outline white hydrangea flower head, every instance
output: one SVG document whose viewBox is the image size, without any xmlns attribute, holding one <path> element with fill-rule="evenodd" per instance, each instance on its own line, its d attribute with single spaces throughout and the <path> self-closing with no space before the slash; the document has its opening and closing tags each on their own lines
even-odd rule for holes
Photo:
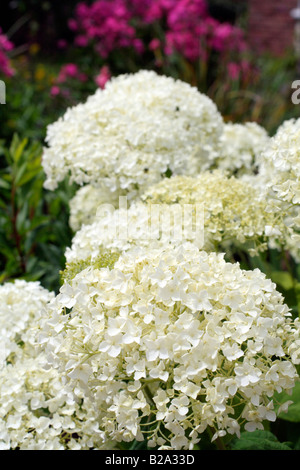
<svg viewBox="0 0 300 470">
<path fill-rule="evenodd" d="M 119 198 L 123 193 L 118 191 L 112 192 L 109 189 L 101 187 L 96 187 L 90 184 L 88 184 L 79 188 L 69 203 L 70 211 L 70 217 L 69 222 L 70 226 L 74 232 L 78 231 L 83 225 L 88 225 L 92 223 L 96 216 L 98 207 L 101 205 L 111 205 L 111 209 L 118 208 Z"/>
<path fill-rule="evenodd" d="M 85 102 L 67 110 L 64 116 L 48 127 L 46 141 L 42 162 L 47 177 L 45 184 L 46 189 L 55 189 L 58 183 L 70 175 L 70 181 L 80 184 L 89 183 L 96 185 L 103 185 L 113 192 L 120 189 L 135 193 L 146 186 L 160 180 L 166 173 L 179 174 L 188 172 L 192 174 L 199 171 L 215 149 L 223 128 L 223 119 L 212 100 L 187 83 L 165 76 L 161 76 L 152 71 L 141 70 L 135 74 L 128 74 L 117 76 L 107 83 L 104 90 L 100 89 Z"/>
<path fill-rule="evenodd" d="M 0 285 L 0 369 L 5 365 L 10 356 L 22 353 L 25 347 L 27 352 L 35 348 L 35 341 L 30 333 L 31 329 L 44 314 L 47 303 L 54 297 L 54 293 L 50 292 L 41 286 L 39 282 L 27 282 L 23 280 L 16 280 L 13 282 L 8 282 Z"/>
<path fill-rule="evenodd" d="M 75 234 L 72 240 L 71 246 L 66 248 L 65 255 L 67 264 L 80 262 L 88 259 L 95 260 L 102 257 L 103 250 L 109 250 L 118 252 L 130 249 L 133 245 L 138 244 L 147 246 L 154 241 L 149 238 L 148 225 L 150 217 L 144 204 L 139 201 L 134 203 L 127 209 L 120 208 L 115 210 L 110 209 L 104 210 L 100 216 L 99 211 L 91 213 L 90 217 L 92 223 L 82 226 Z"/>
<path fill-rule="evenodd" d="M 255 174 L 260 165 L 260 154 L 268 143 L 270 138 L 266 130 L 261 126 L 255 122 L 237 123 L 227 122 L 224 126 L 223 134 L 221 135 L 219 144 L 220 150 L 214 161 L 214 166 L 219 169 L 228 171 L 232 174 L 240 176 L 246 174 Z"/>
<path fill-rule="evenodd" d="M 47 360 L 42 347 L 37 342 L 38 326 L 39 322 L 48 317 L 47 305 L 56 298 L 54 294 L 45 289 L 37 282 L 27 282 L 23 280 L 17 280 L 11 283 L 6 283 L 0 286 L 0 335 L 1 353 L 0 376 L 0 450 L 71 450 L 96 448 L 103 449 L 113 448 L 114 444 L 106 439 L 104 433 L 100 430 L 96 419 L 99 415 L 99 409 L 95 415 L 94 404 L 86 398 L 84 400 L 74 396 L 72 391 L 54 368 L 45 368 Z"/>
<path fill-rule="evenodd" d="M 262 155 L 262 164 L 260 173 L 260 177 L 269 191 L 271 196 L 277 201 L 278 212 L 281 211 L 285 213 L 286 223 L 291 229 L 291 233 L 287 240 L 287 247 L 295 259 L 299 259 L 300 255 L 300 156 L 300 119 L 291 119 L 284 121 L 270 141 Z"/>
<path fill-rule="evenodd" d="M 102 248 L 123 251 L 129 249 L 132 245 L 149 246 L 156 242 L 162 245 L 172 243 L 179 244 L 183 241 L 190 241 L 206 251 L 225 251 L 229 257 L 235 247 L 246 247 L 250 254 L 266 250 L 268 246 L 275 247 L 286 244 L 289 228 L 285 225 L 282 212 L 276 210 L 277 206 L 273 207 L 266 195 L 265 190 L 234 176 L 228 176 L 217 170 L 200 173 L 196 177 L 180 175 L 165 179 L 147 189 L 140 200 L 135 201 L 126 209 L 121 208 L 114 210 L 94 213 L 94 222 L 84 226 L 74 235 L 71 246 L 66 249 L 65 255 L 68 263 L 98 257 Z M 164 228 L 170 219 L 170 230 Z"/>
<path fill-rule="evenodd" d="M 145 191 L 142 199 L 151 203 L 184 204 L 203 204 L 204 210 L 204 250 L 228 251 L 232 244 L 236 247 L 246 247 L 250 254 L 255 254 L 260 251 L 264 251 L 269 247 L 280 247 L 284 245 L 292 232 L 286 221 L 284 213 L 278 210 L 278 204 L 268 192 L 260 177 L 256 175 L 243 175 L 238 177 L 219 170 L 214 170 L 210 172 L 204 172 L 196 177 L 184 176 L 179 175 L 156 184 Z"/>
<path fill-rule="evenodd" d="M 110 442 L 99 428 L 97 421 L 100 411 L 95 412 L 93 403 L 87 399 L 74 398 L 73 390 L 69 388 L 55 369 L 45 370 L 46 356 L 41 353 L 33 357 L 24 355 L 0 370 L 0 450 L 75 450 L 104 449 L 114 448 L 114 444 Z"/>
<path fill-rule="evenodd" d="M 280 199 L 291 204 L 300 206 L 300 119 L 291 119 L 285 121 L 278 129 L 275 135 L 271 138 L 269 143 L 262 155 L 263 165 L 261 172 L 268 184 Z"/>
<path fill-rule="evenodd" d="M 59 294 L 49 306 L 49 317 L 41 327 L 41 336 L 50 366 L 56 368 L 76 395 L 92 397 L 99 412 L 100 429 L 113 441 L 149 440 L 149 446 L 177 449 L 191 449 L 208 427 L 215 428 L 217 435 L 230 433 L 239 436 L 243 421 L 246 429 L 260 429 L 264 420 L 274 421 L 275 417 L 273 398 L 274 392 L 291 391 L 298 377 L 295 365 L 299 363 L 299 321 L 293 322 L 289 309 L 273 283 L 259 270 L 243 271 L 238 264 L 226 263 L 222 254 L 201 252 L 195 245 L 187 243 L 180 246 L 156 247 L 136 247 L 121 255 L 110 268 L 87 267 L 63 284 Z M 244 409 L 235 413 L 237 403 Z"/>
</svg>

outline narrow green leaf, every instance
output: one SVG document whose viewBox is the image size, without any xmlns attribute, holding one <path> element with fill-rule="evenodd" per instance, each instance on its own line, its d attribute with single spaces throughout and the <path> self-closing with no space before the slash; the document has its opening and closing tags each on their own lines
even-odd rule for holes
<svg viewBox="0 0 300 470">
<path fill-rule="evenodd" d="M 13 154 L 12 153 L 13 160 L 17 165 L 21 157 L 28 142 L 28 139 L 26 138 L 24 138 L 16 147 Z"/>
<path fill-rule="evenodd" d="M 17 169 L 15 175 L 15 183 L 18 187 L 20 185 L 20 181 L 25 173 L 26 173 L 27 167 L 27 162 L 25 162 L 18 168 Z"/>
<path fill-rule="evenodd" d="M 33 170 L 26 171 L 26 169 L 25 167 L 25 171 L 21 172 L 23 173 L 17 177 L 16 182 L 19 185 L 17 186 L 22 186 L 35 178 L 39 172 L 37 169 Z"/>
<path fill-rule="evenodd" d="M 0 178 L 0 189 L 10 190 L 8 189 L 10 189 L 10 185 L 8 181 L 6 181 L 2 178 Z"/>
<path fill-rule="evenodd" d="M 298 315 L 300 318 L 300 283 L 298 282 L 297 281 L 295 288 L 296 297 L 297 303 Z"/>
</svg>

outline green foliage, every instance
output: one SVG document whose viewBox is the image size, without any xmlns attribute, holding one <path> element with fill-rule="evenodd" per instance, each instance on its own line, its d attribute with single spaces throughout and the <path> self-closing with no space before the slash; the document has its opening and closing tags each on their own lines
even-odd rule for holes
<svg viewBox="0 0 300 470">
<path fill-rule="evenodd" d="M 71 197 L 71 190 L 66 188 L 60 188 L 56 194 L 46 192 L 43 187 L 44 175 L 41 165 L 42 147 L 39 142 L 29 141 L 15 135 L 7 148 L 2 141 L 0 149 L 0 210 L 0 283 L 16 278 L 20 278 L 30 281 L 39 280 L 45 288 L 57 290 L 59 286 L 59 271 L 65 262 L 64 255 L 64 250 L 70 243 L 72 235 L 68 225 L 68 197 Z"/>
<path fill-rule="evenodd" d="M 292 450 L 289 443 L 283 443 L 279 442 L 275 435 L 268 431 L 262 431 L 258 430 L 253 432 L 245 432 L 241 433 L 240 439 L 235 439 L 231 447 L 232 450 Z"/>
<path fill-rule="evenodd" d="M 275 398 L 279 403 L 284 403 L 288 401 L 292 401 L 293 402 L 289 407 L 287 412 L 282 412 L 279 416 L 279 418 L 285 421 L 293 422 L 296 423 L 300 423 L 300 383 L 298 382 L 295 386 L 293 390 L 292 395 L 288 395 L 287 393 L 282 393 L 277 395 Z"/>
</svg>

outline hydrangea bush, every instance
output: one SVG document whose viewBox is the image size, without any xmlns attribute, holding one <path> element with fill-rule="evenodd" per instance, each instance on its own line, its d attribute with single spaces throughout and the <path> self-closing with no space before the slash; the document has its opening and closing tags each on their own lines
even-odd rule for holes
<svg viewBox="0 0 300 470">
<path fill-rule="evenodd" d="M 101 449 L 105 442 L 105 448 L 114 448 L 114 444 L 106 440 L 104 435 L 98 428 L 93 404 L 90 400 L 76 398 L 71 389 L 55 368 L 46 368 L 47 358 L 44 351 L 40 349 L 37 341 L 38 325 L 42 320 L 48 318 L 48 305 L 54 298 L 54 294 L 41 287 L 39 283 L 17 280 L 12 283 L 6 283 L 0 286 L 0 336 L 1 341 L 0 386 L 0 449 L 41 450 L 72 450 L 96 448 Z"/>
<path fill-rule="evenodd" d="M 2 369 L 6 362 L 14 361 L 19 354 L 23 355 L 25 350 L 27 355 L 31 355 L 35 347 L 35 342 L 30 331 L 43 314 L 45 307 L 50 300 L 54 297 L 53 293 L 46 290 L 37 282 L 28 282 L 21 280 L 17 280 L 13 283 L 5 283 L 0 286 L 0 312 L 1 330 L 0 328 L 1 342 L 0 366 Z"/>
<path fill-rule="evenodd" d="M 45 189 L 55 190 L 64 179 L 77 184 L 77 191 L 70 203 L 70 224 L 75 234 L 66 252 L 59 293 L 50 292 L 36 282 L 17 281 L 0 285 L 0 448 L 5 449 L 100 449 L 127 449 L 137 444 L 146 449 L 174 450 L 199 449 L 208 437 L 214 443 L 230 438 L 239 440 L 244 432 L 262 431 L 266 422 L 272 423 L 293 403 L 289 398 L 298 383 L 297 367 L 300 361 L 299 315 L 266 271 L 253 267 L 249 260 L 271 257 L 274 249 L 278 255 L 296 252 L 299 226 L 299 121 L 285 121 L 272 139 L 257 123 L 226 124 L 214 103 L 189 84 L 148 70 L 113 78 L 85 102 L 67 110 L 64 116 L 49 127 L 42 162 L 45 174 Z M 243 255 L 248 262 L 246 270 L 235 259 Z M 292 289 L 300 288 L 295 278 Z M 189 218 L 182 217 L 186 208 Z"/>
<path fill-rule="evenodd" d="M 216 157 L 214 164 L 216 168 L 227 171 L 238 176 L 256 174 L 261 165 L 261 154 L 269 142 L 270 138 L 266 130 L 261 126 L 254 122 L 247 122 L 243 124 L 237 123 L 226 123 L 220 139 L 220 148 L 219 153 Z"/>
<path fill-rule="evenodd" d="M 126 250 L 134 244 L 147 246 L 155 240 L 163 245 L 171 239 L 173 243 L 180 243 L 184 240 L 191 241 L 207 251 L 226 252 L 228 259 L 240 249 L 252 255 L 265 251 L 270 247 L 284 247 L 294 232 L 287 227 L 282 212 L 277 212 L 277 204 L 267 197 L 266 191 L 234 176 L 228 176 L 218 169 L 212 172 L 206 171 L 195 177 L 182 175 L 167 178 L 148 188 L 138 201 L 134 201 L 129 208 L 115 208 L 111 203 L 102 205 L 101 198 L 97 200 L 97 191 L 93 189 L 93 197 L 81 205 L 78 196 L 74 198 L 78 202 L 77 211 L 73 211 L 71 221 L 73 227 L 81 227 L 74 235 L 71 246 L 67 248 L 65 255 L 68 263 L 75 262 L 91 257 L 97 257 L 102 248 Z M 80 191 L 87 188 L 90 195 L 91 187 L 85 186 Z M 164 223 L 170 221 L 170 229 Z"/>
<path fill-rule="evenodd" d="M 91 184 L 86 184 L 78 189 L 75 194 L 70 200 L 69 204 L 70 210 L 70 215 L 69 224 L 73 231 L 76 232 L 84 225 L 89 225 L 93 223 L 97 215 L 98 208 L 104 205 L 110 205 L 112 209 L 117 209 L 119 204 L 119 199 L 122 195 L 122 191 L 110 191 L 103 187 L 96 187 Z M 124 195 L 127 194 L 125 190 Z"/>
<path fill-rule="evenodd" d="M 223 127 L 223 120 L 215 105 L 209 98 L 187 83 L 164 76 L 159 76 L 155 72 L 143 70 L 135 74 L 122 75 L 109 81 L 104 90 L 100 89 L 84 103 L 67 110 L 64 116 L 48 127 L 47 144 L 43 156 L 43 166 L 47 177 L 46 188 L 53 189 L 70 173 L 70 180 L 79 184 L 88 183 L 106 186 L 109 191 L 123 190 L 134 195 L 150 184 L 159 181 L 166 173 L 177 174 L 198 172 L 210 154 L 214 152 Z"/>
<path fill-rule="evenodd" d="M 300 136 L 300 119 L 290 119 L 284 121 L 261 154 L 261 165 L 258 177 L 262 185 L 268 188 L 269 196 L 277 201 L 277 209 L 285 215 L 285 223 L 293 229 L 288 240 L 288 247 L 295 259 L 299 260 L 300 226 L 300 154 L 299 150 Z"/>
<path fill-rule="evenodd" d="M 271 188 L 280 200 L 285 202 L 299 210 L 300 200 L 300 163 L 299 152 L 300 130 L 300 119 L 291 119 L 284 122 L 279 128 L 262 154 L 262 162 L 261 175 L 265 180 L 269 188 Z M 298 223 L 299 219 L 295 221 Z"/>
<path fill-rule="evenodd" d="M 59 294 L 50 305 L 50 317 L 42 323 L 40 342 L 45 343 L 48 362 L 64 377 L 76 396 L 93 396 L 96 404 L 99 426 L 113 441 L 148 440 L 148 445 L 165 449 L 192 449 L 206 429 L 213 429 L 213 439 L 226 433 L 240 435 L 241 425 L 247 430 L 263 429 L 263 420 L 276 420 L 273 397 L 275 391 L 291 390 L 297 377 L 295 366 L 299 361 L 299 323 L 291 320 L 289 310 L 275 285 L 260 271 L 244 271 L 236 264 L 226 263 L 222 254 L 201 252 L 193 244 L 183 244 L 179 247 L 169 246 L 132 249 L 120 255 L 112 268 L 94 268 L 92 263 L 63 285 Z"/>
</svg>

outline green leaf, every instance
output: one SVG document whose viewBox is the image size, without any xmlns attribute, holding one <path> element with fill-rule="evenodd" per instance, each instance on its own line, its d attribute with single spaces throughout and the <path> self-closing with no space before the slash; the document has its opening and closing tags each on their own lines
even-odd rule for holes
<svg viewBox="0 0 300 470">
<path fill-rule="evenodd" d="M 0 283 L 2 283 L 7 279 L 5 278 L 9 277 L 7 273 L 5 272 L 4 272 L 0 274 Z"/>
<path fill-rule="evenodd" d="M 273 281 L 274 282 L 281 287 L 286 290 L 291 290 L 294 286 L 294 280 L 290 273 L 289 273 L 285 271 L 274 271 L 271 273 L 271 277 Z"/>
<path fill-rule="evenodd" d="M 19 185 L 17 186 L 22 186 L 27 183 L 31 180 L 35 178 L 39 172 L 37 169 L 28 171 L 26 165 L 25 168 L 22 168 L 22 172 L 20 169 L 20 174 L 19 172 L 16 179 L 16 183 Z"/>
<path fill-rule="evenodd" d="M 24 174 L 26 174 L 27 168 L 27 162 L 25 162 L 17 168 L 15 176 L 15 184 L 18 185 L 19 185 L 19 181 L 20 181 Z"/>
<path fill-rule="evenodd" d="M 276 395 L 276 401 L 277 401 L 281 404 L 282 404 L 288 401 L 292 401 L 294 403 L 289 405 L 288 410 L 286 413 L 284 412 L 279 415 L 279 418 L 286 421 L 293 422 L 300 422 L 300 382 L 297 382 L 293 390 L 292 395 L 288 395 L 288 394 L 284 392 Z"/>
<path fill-rule="evenodd" d="M 25 200 L 21 209 L 18 213 L 16 220 L 16 224 L 17 230 L 20 235 L 24 235 L 28 229 L 28 224 L 29 226 L 30 222 L 28 219 L 28 202 Z"/>
<path fill-rule="evenodd" d="M 0 189 L 4 189 L 9 190 L 10 188 L 10 184 L 6 181 L 4 179 L 0 178 Z"/>
<path fill-rule="evenodd" d="M 298 281 L 297 284 L 295 285 L 295 289 L 297 304 L 298 314 L 300 317 L 300 284 Z"/>
<path fill-rule="evenodd" d="M 28 142 L 28 139 L 24 138 L 21 142 L 16 145 L 12 150 L 13 150 L 12 156 L 15 163 L 17 164 L 19 161 L 21 157 Z"/>
<path fill-rule="evenodd" d="M 263 431 L 257 430 L 252 432 L 245 432 L 241 433 L 240 439 L 236 439 L 233 443 L 231 447 L 232 450 L 293 450 L 285 443 L 280 443 L 277 438 L 272 433 L 268 431 Z"/>
</svg>

